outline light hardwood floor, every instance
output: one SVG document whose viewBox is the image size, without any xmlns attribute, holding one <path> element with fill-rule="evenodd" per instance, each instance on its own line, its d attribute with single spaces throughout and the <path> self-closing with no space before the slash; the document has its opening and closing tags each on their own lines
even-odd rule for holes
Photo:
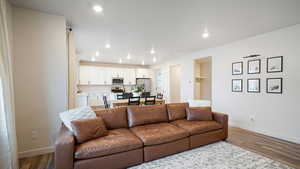
<svg viewBox="0 0 300 169">
<path fill-rule="evenodd" d="M 230 127 L 229 130 L 229 136 L 227 142 L 262 155 L 277 161 L 279 161 L 297 169 L 300 169 L 300 145 L 277 139 L 271 137 L 256 133 L 246 130 L 238 128 Z M 54 165 L 53 154 L 45 154 L 47 155 L 42 155 L 34 157 L 26 158 L 20 160 L 20 169 L 54 169 Z"/>
</svg>

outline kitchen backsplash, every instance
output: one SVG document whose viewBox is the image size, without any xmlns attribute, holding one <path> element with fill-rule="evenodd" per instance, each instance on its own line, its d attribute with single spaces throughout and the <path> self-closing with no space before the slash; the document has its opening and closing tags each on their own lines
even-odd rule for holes
<svg viewBox="0 0 300 169">
<path fill-rule="evenodd" d="M 102 92 L 108 93 L 111 92 L 111 87 L 113 86 L 109 85 L 105 86 L 106 85 L 94 85 L 96 86 L 90 85 L 79 85 L 78 88 L 82 93 L 87 93 Z M 124 87 L 126 92 L 130 92 L 132 88 L 133 87 L 136 85 L 125 85 Z"/>
</svg>

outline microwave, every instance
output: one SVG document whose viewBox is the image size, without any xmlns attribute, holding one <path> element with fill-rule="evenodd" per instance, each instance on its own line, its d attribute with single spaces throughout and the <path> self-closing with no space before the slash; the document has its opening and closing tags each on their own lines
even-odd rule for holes
<svg viewBox="0 0 300 169">
<path fill-rule="evenodd" d="M 112 78 L 112 84 L 121 84 L 121 86 L 124 82 L 124 79 L 122 78 Z"/>
</svg>

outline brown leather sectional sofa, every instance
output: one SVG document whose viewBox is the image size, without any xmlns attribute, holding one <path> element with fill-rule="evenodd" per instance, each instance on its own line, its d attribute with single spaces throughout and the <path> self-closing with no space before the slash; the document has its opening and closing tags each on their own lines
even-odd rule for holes
<svg viewBox="0 0 300 169">
<path fill-rule="evenodd" d="M 144 162 L 153 160 L 203 145 L 226 139 L 228 134 L 228 115 L 213 112 L 213 121 L 192 121 L 186 120 L 186 111 L 187 103 L 178 103 L 176 104 L 168 104 L 148 106 L 139 106 L 123 107 L 96 111 L 97 116 L 101 116 L 109 132 L 107 136 L 102 137 L 79 144 L 77 144 L 73 134 L 63 125 L 60 131 L 59 136 L 56 142 L 55 159 L 55 165 L 56 169 L 118 169 L 140 164 Z"/>
</svg>

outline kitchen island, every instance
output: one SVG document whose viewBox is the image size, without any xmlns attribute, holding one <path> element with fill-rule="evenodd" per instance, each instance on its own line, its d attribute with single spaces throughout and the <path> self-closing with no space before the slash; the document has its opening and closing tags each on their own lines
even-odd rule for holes
<svg viewBox="0 0 300 169">
<path fill-rule="evenodd" d="M 127 106 L 128 104 L 128 99 L 122 99 L 118 100 L 111 100 L 109 101 L 112 106 L 112 107 Z M 165 100 L 163 99 L 157 99 L 155 100 L 156 104 L 165 104 Z M 141 98 L 140 100 L 140 104 L 144 104 L 145 102 L 145 98 Z"/>
</svg>

